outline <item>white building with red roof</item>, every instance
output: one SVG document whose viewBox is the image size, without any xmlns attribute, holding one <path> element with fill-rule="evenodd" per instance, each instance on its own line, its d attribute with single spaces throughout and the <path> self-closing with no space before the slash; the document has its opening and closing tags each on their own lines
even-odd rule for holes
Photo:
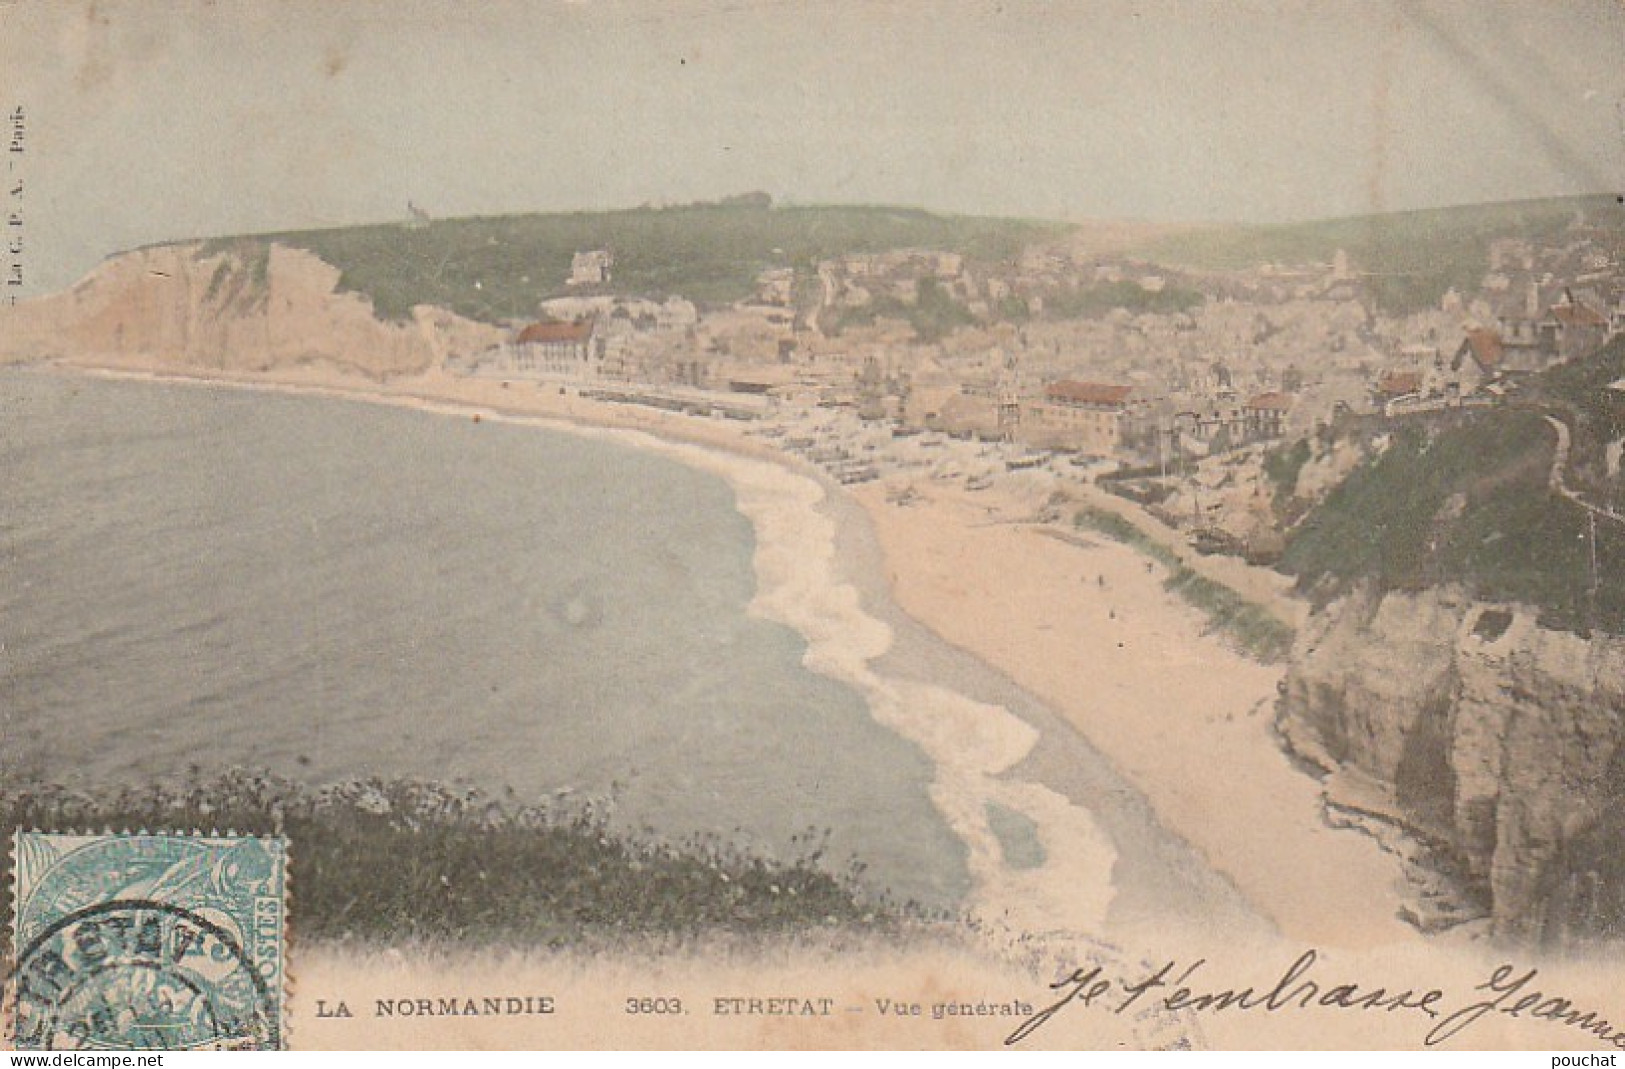
<svg viewBox="0 0 1625 1069">
<path fill-rule="evenodd" d="M 1124 459 L 1136 451 L 1140 427 L 1147 413 L 1147 399 L 1138 395 L 1134 386 L 1109 383 L 1062 380 L 1047 384 L 1041 399 L 1027 400 L 1021 408 L 1017 437 L 1035 447 L 1071 450 L 1087 454 Z"/>
<path fill-rule="evenodd" d="M 1244 403 L 1243 408 L 1247 440 L 1273 439 L 1283 436 L 1286 417 L 1293 407 L 1293 397 L 1281 392 L 1271 391 L 1254 396 Z"/>
<path fill-rule="evenodd" d="M 493 377 L 580 382 L 597 380 L 602 372 L 607 342 L 600 334 L 598 318 L 568 321 L 544 320 L 530 323 L 519 330 L 511 340 L 476 355 L 463 370 L 469 373 Z"/>
<path fill-rule="evenodd" d="M 1445 384 L 1446 392 L 1453 392 L 1458 396 L 1468 396 L 1477 392 L 1486 384 L 1501 375 L 1505 362 L 1505 348 L 1500 332 L 1487 329 L 1469 329 L 1448 366 L 1448 377 Z"/>
</svg>

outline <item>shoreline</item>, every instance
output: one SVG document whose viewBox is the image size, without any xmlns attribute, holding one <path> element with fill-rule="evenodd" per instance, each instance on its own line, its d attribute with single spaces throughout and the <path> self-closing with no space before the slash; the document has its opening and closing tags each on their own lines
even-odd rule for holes
<svg viewBox="0 0 1625 1069">
<path fill-rule="evenodd" d="M 1320 782 L 1297 768 L 1276 742 L 1271 729 L 1277 682 L 1285 669 L 1252 661 L 1211 631 L 1202 613 L 1162 587 L 1166 568 L 1131 547 L 1102 536 L 1063 539 L 1048 536 L 1044 525 L 1021 522 L 1022 503 L 971 501 L 956 493 L 927 494 L 926 502 L 899 509 L 867 486 L 855 495 L 867 505 L 887 546 L 893 593 L 901 609 L 1016 681 L 1091 743 L 1150 804 L 1160 823 L 1186 842 L 1289 940 L 1359 949 L 1425 939 L 1398 918 L 1400 866 L 1375 840 L 1337 832 L 1324 822 Z M 1058 774 L 1056 757 L 1038 751 L 1023 765 L 1026 772 Z"/>
<path fill-rule="evenodd" d="M 611 442 L 652 453 L 721 478 L 733 492 L 735 508 L 753 525 L 756 591 L 746 611 L 789 628 L 806 642 L 803 667 L 838 682 L 862 698 L 877 725 L 915 746 L 934 775 L 928 793 L 945 827 L 961 846 L 970 884 L 953 889 L 954 908 L 989 918 L 997 915 L 1017 931 L 1054 926 L 1082 933 L 1102 926 L 1112 895 L 1113 847 L 1101 837 L 1088 811 L 1037 785 L 1004 783 L 1000 775 L 1025 758 L 1038 738 L 1035 729 L 997 704 L 973 700 L 923 679 L 901 677 L 873 667 L 882 658 L 895 665 L 892 628 L 869 613 L 886 595 L 854 577 L 836 553 L 843 531 L 863 514 L 841 513 L 838 492 L 814 467 L 799 472 L 772 451 L 718 435 L 661 436 L 641 426 L 578 424 L 511 405 L 476 404 L 405 391 L 349 390 L 322 383 L 297 385 L 100 368 L 88 372 L 99 377 L 215 388 L 223 386 L 378 404 L 458 418 L 478 417 L 491 423 L 544 428 Z M 1000 863 L 1007 844 L 990 830 L 986 809 L 997 806 L 1031 821 L 1041 839 L 1068 847 L 1046 851 L 1043 863 L 1029 870 Z M 690 431 L 712 430 L 698 423 Z"/>
<path fill-rule="evenodd" d="M 1396 918 L 1398 863 L 1367 838 L 1331 829 L 1321 818 L 1318 782 L 1294 768 L 1266 729 L 1278 671 L 1248 661 L 1207 633 L 1199 614 L 1160 587 L 1161 571 L 1135 550 L 1106 540 L 1045 537 L 1021 500 L 933 488 L 906 507 L 889 502 L 879 482 L 845 492 L 810 464 L 743 436 L 732 426 L 437 373 L 382 383 L 310 367 L 293 374 L 231 374 L 137 362 L 57 360 L 41 364 L 70 373 L 325 396 L 625 438 L 726 478 L 757 533 L 755 613 L 788 625 L 808 639 L 807 666 L 858 690 L 882 724 L 917 745 L 937 770 L 932 799 L 968 852 L 972 911 L 1018 932 L 1113 928 L 1166 926 L 1165 909 L 1124 899 L 1172 880 L 1196 881 L 1160 897 L 1198 907 L 1234 888 L 1220 928 L 1255 936 L 1274 927 L 1285 938 L 1358 948 L 1423 938 Z M 941 641 L 985 670 L 957 667 L 951 676 L 981 675 L 967 695 L 909 675 L 924 635 Z M 1029 820 L 1045 856 L 1036 867 L 1007 864 L 1008 844 L 991 828 L 993 805 Z M 1176 839 L 1124 855 L 1153 826 Z M 1124 822 L 1130 794 L 1142 796 L 1144 814 Z M 852 563 L 851 547 L 868 539 L 870 560 Z M 1201 881 L 1202 865 L 1218 878 Z"/>
</svg>

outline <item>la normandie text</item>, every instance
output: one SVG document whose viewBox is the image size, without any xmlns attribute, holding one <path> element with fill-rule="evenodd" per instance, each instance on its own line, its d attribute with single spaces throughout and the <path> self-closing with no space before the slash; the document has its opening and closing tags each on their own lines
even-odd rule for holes
<svg viewBox="0 0 1625 1069">
<path fill-rule="evenodd" d="M 546 995 L 518 996 L 470 996 L 387 998 L 374 1000 L 372 1017 L 381 1019 L 431 1017 L 541 1016 L 555 1014 L 556 1008 L 555 997 Z M 355 1016 L 343 998 L 332 1003 L 317 999 L 315 1017 L 319 1019 L 347 1019 Z"/>
</svg>

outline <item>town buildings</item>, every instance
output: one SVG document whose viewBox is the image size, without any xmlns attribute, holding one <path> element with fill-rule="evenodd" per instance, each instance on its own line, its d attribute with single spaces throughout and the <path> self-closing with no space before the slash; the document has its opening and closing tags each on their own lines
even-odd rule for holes
<svg viewBox="0 0 1625 1069">
<path fill-rule="evenodd" d="M 1141 444 L 1150 415 L 1146 397 L 1136 397 L 1134 387 L 1120 384 L 1067 380 L 1048 384 L 1041 398 L 1029 401 L 1022 407 L 1017 435 L 1022 442 L 1037 447 L 1060 449 L 1105 457 L 1119 458 Z"/>
<path fill-rule="evenodd" d="M 1272 391 L 1250 398 L 1243 407 L 1245 424 L 1244 431 L 1247 440 L 1252 441 L 1280 438 L 1285 432 L 1285 421 L 1293 406 L 1293 398 L 1282 392 Z"/>
<path fill-rule="evenodd" d="M 607 346 L 598 329 L 598 319 L 571 321 L 541 321 L 530 323 L 519 330 L 511 340 L 474 355 L 461 370 L 470 374 L 520 379 L 553 380 L 568 382 L 586 382 L 599 380 L 602 372 Z"/>
<path fill-rule="evenodd" d="M 848 409 L 866 424 L 885 424 L 1096 457 L 1127 467 L 1188 470 L 1191 459 L 1228 457 L 1251 446 L 1314 432 L 1347 414 L 1394 417 L 1456 405 L 1497 403 L 1508 380 L 1586 355 L 1625 329 L 1625 250 L 1583 227 L 1543 239 L 1492 243 L 1480 284 L 1457 283 L 1437 300 L 1402 312 L 1386 310 L 1351 253 L 1328 254 L 1326 262 L 1199 270 L 1095 253 L 1059 241 L 998 262 L 924 248 L 855 252 L 797 268 L 776 251 L 736 302 L 698 304 L 677 295 L 621 295 L 610 283 L 613 257 L 607 247 L 580 251 L 572 260 L 569 285 L 542 302 L 537 322 L 515 324 L 512 340 L 459 365 L 475 373 L 601 385 L 629 397 L 641 389 L 754 395 L 763 403 Z"/>
<path fill-rule="evenodd" d="M 571 286 L 589 286 L 609 283 L 612 279 L 613 254 L 607 249 L 577 251 L 572 258 L 571 269 L 567 284 Z"/>
</svg>

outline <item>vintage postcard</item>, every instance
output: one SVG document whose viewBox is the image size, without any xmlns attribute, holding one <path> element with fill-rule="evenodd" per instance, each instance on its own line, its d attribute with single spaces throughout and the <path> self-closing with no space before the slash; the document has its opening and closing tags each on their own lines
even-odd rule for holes
<svg viewBox="0 0 1625 1069">
<path fill-rule="evenodd" d="M 1625 8 L 1615 2 L 979 0 L 0 0 L 0 1030 L 16 1048 L 1625 1049 Z"/>
</svg>

